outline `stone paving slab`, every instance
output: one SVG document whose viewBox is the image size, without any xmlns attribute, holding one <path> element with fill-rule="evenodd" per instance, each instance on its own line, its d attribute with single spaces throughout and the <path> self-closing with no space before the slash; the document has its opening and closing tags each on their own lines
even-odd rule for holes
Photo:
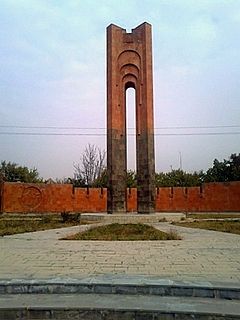
<svg viewBox="0 0 240 320">
<path fill-rule="evenodd" d="M 153 225 L 163 231 L 175 230 L 182 236 L 184 240 L 170 241 L 70 241 L 57 240 L 62 237 L 85 229 L 90 226 L 81 226 L 8 236 L 0 238 L 0 280 L 19 279 L 80 278 L 84 276 L 105 275 L 103 274 L 130 276 L 138 275 L 155 276 L 164 279 L 187 281 L 216 282 L 240 283 L 240 236 L 226 233 L 180 227 L 162 222 Z"/>
<path fill-rule="evenodd" d="M 5 295 L 0 298 L 0 315 L 4 310 L 17 311 L 36 311 L 38 310 L 42 312 L 45 310 L 48 311 L 50 316 L 52 311 L 62 310 L 63 313 L 67 310 L 102 310 L 127 311 L 131 311 L 152 312 L 150 313 L 158 312 L 166 314 L 194 314 L 194 316 L 201 314 L 205 315 L 209 314 L 212 316 L 216 315 L 225 316 L 236 316 L 239 320 L 240 309 L 240 305 L 239 301 L 225 301 L 224 303 L 220 300 L 209 301 L 209 299 L 201 298 L 188 298 L 174 297 L 144 296 L 120 295 L 88 294 L 74 295 L 68 294 L 54 295 L 20 295 Z"/>
<path fill-rule="evenodd" d="M 93 276 L 85 278 L 85 277 L 77 279 L 62 278 L 54 279 L 39 279 L 29 280 L 25 279 L 9 280 L 0 280 L 0 295 L 13 294 L 99 294 L 118 294 L 137 295 L 141 294 L 148 295 L 153 295 L 179 297 L 196 297 L 218 299 L 240 300 L 240 285 L 231 283 L 196 282 L 184 281 L 174 281 L 167 279 L 160 279 L 159 277 L 131 276 L 101 275 L 103 276 Z"/>
</svg>

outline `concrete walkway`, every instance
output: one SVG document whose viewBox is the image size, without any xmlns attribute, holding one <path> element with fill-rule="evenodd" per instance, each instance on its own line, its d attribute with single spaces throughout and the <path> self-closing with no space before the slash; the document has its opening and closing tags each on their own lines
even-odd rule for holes
<svg viewBox="0 0 240 320">
<path fill-rule="evenodd" d="M 66 235 L 74 233 L 87 227 L 81 226 L 8 236 L 0 238 L 0 280 L 21 279 L 80 278 L 84 276 L 105 275 L 119 275 L 133 276 L 142 275 L 158 277 L 162 279 L 170 279 L 186 281 L 212 282 L 240 283 L 240 236 L 232 234 L 173 226 L 166 222 L 153 224 L 162 231 L 174 229 L 182 236 L 184 240 L 172 241 L 137 241 L 133 242 L 125 241 L 114 242 L 100 241 L 63 241 L 57 240 Z"/>
</svg>

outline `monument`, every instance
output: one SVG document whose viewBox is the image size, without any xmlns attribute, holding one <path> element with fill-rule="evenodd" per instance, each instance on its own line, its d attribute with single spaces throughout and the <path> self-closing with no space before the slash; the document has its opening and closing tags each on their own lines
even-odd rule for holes
<svg viewBox="0 0 240 320">
<path fill-rule="evenodd" d="M 154 183 L 155 167 L 154 144 L 153 105 L 152 53 L 152 46 L 151 25 L 146 22 L 133 29 L 131 33 L 127 33 L 125 29 L 112 24 L 107 27 L 107 161 L 108 177 L 109 181 L 107 199 L 107 207 L 108 213 L 122 213 L 126 212 L 126 198 L 127 194 L 126 183 L 127 160 L 126 145 L 126 90 L 131 87 L 135 89 L 136 105 L 136 140 L 137 184 L 137 209 L 138 213 L 153 213 L 155 210 L 155 187 Z"/>
</svg>

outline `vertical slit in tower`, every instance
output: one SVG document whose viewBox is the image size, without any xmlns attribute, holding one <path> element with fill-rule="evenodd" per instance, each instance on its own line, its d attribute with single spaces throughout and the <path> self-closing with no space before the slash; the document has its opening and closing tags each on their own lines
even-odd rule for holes
<svg viewBox="0 0 240 320">
<path fill-rule="evenodd" d="M 127 89 L 126 90 L 126 124 L 127 130 L 126 128 L 127 140 L 127 171 L 131 170 L 136 172 L 136 136 L 135 138 L 136 132 L 136 104 L 135 89 L 133 88 L 129 88 Z"/>
</svg>

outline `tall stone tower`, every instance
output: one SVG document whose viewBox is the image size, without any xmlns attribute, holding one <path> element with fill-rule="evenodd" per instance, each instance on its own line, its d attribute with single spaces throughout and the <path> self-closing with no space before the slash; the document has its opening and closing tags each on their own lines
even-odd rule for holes
<svg viewBox="0 0 240 320">
<path fill-rule="evenodd" d="M 107 31 L 107 163 L 109 183 L 107 201 L 108 213 L 122 213 L 126 212 L 126 172 L 127 168 L 126 143 L 126 90 L 131 87 L 135 89 L 136 105 L 136 147 L 137 169 L 137 207 L 138 213 L 153 213 L 155 210 L 155 188 L 154 181 L 155 167 L 154 144 L 153 113 L 153 90 L 152 67 L 152 46 L 151 25 L 146 22 L 133 29 L 131 33 L 127 33 L 125 29 L 112 24 L 108 26 Z"/>
</svg>

